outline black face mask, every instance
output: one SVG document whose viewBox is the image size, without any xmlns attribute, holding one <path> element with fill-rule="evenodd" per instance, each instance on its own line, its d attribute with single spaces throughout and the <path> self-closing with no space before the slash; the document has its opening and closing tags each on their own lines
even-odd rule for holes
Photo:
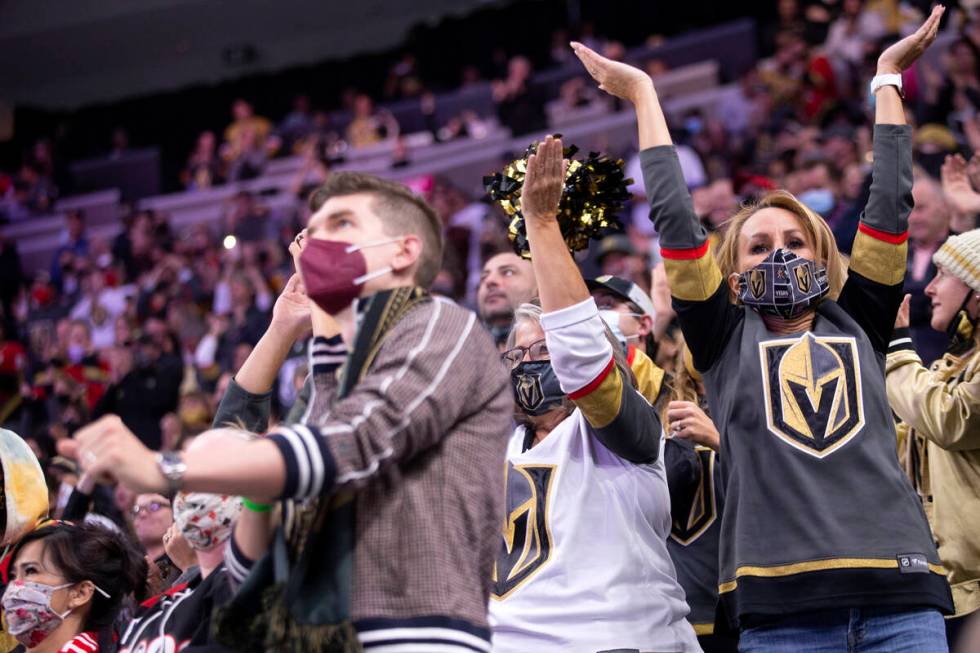
<svg viewBox="0 0 980 653">
<path fill-rule="evenodd" d="M 764 313 L 778 316 L 788 319 L 798 316 L 830 291 L 826 268 L 785 249 L 780 248 L 772 251 L 766 259 L 750 270 L 739 275 L 739 288 L 738 297 L 744 304 Z"/>
<path fill-rule="evenodd" d="M 549 361 L 528 361 L 518 364 L 511 372 L 512 387 L 516 403 L 522 412 L 530 416 L 541 416 L 560 404 L 566 395 L 561 388 L 560 383 Z"/>
</svg>

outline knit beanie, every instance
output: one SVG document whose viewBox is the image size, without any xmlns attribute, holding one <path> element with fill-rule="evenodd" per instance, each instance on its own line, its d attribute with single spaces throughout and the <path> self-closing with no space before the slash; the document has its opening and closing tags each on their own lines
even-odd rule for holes
<svg viewBox="0 0 980 653">
<path fill-rule="evenodd" d="M 959 235 L 951 235 L 933 256 L 933 261 L 958 278 L 976 292 L 980 293 L 980 229 L 975 229 Z"/>
</svg>

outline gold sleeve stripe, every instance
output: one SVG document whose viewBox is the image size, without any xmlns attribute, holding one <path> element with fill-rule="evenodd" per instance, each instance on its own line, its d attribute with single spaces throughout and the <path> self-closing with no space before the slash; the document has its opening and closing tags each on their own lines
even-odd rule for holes
<svg viewBox="0 0 980 653">
<path fill-rule="evenodd" d="M 692 624 L 694 630 L 697 636 L 710 635 L 714 634 L 714 624 L 708 623 L 701 623 L 697 624 Z"/>
<path fill-rule="evenodd" d="M 907 259 L 907 240 L 899 243 L 886 241 L 872 236 L 865 230 L 859 230 L 855 237 L 849 267 L 858 274 L 873 281 L 886 285 L 896 285 L 903 282 L 906 273 Z"/>
<path fill-rule="evenodd" d="M 832 559 L 808 561 L 783 565 L 766 567 L 758 566 L 741 566 L 736 571 L 736 580 L 726 582 L 719 585 L 719 592 L 723 593 L 731 591 L 737 588 L 737 579 L 746 576 L 776 578 L 802 573 L 840 569 L 897 569 L 899 564 L 897 559 L 836 558 Z M 931 572 L 945 577 L 946 571 L 942 566 L 930 563 L 928 567 Z"/>
<path fill-rule="evenodd" d="M 598 377 L 600 381 L 597 385 L 590 384 L 583 389 L 569 395 L 577 407 L 581 409 L 582 413 L 593 428 L 600 429 L 610 424 L 618 415 L 622 406 L 623 388 L 623 378 L 613 360 L 603 376 Z"/>
<path fill-rule="evenodd" d="M 674 259 L 665 257 L 665 267 L 672 296 L 680 300 L 689 301 L 704 301 L 710 298 L 717 290 L 722 281 L 721 274 L 714 257 L 705 249 L 705 255 L 699 258 L 678 258 Z"/>
<path fill-rule="evenodd" d="M 629 350 L 628 362 L 637 380 L 638 389 L 643 396 L 652 404 L 656 403 L 662 388 L 665 371 L 659 367 L 644 353 L 631 346 Z"/>
</svg>

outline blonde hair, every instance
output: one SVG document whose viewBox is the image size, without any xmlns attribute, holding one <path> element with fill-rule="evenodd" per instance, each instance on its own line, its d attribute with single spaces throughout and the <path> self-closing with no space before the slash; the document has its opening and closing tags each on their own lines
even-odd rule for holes
<svg viewBox="0 0 980 653">
<path fill-rule="evenodd" d="M 739 273 L 739 240 L 742 228 L 747 220 L 760 210 L 768 208 L 779 208 L 790 212 L 795 216 L 809 239 L 816 263 L 826 267 L 830 289 L 828 295 L 832 300 L 838 297 L 846 279 L 846 266 L 839 250 L 832 232 L 824 219 L 807 207 L 788 191 L 778 190 L 767 194 L 757 201 L 745 206 L 727 221 L 725 235 L 716 255 L 719 267 L 725 280 L 733 273 Z"/>
<path fill-rule="evenodd" d="M 665 402 L 661 410 L 661 420 L 665 433 L 670 434 L 670 422 L 667 416 L 669 403 L 673 401 L 685 401 L 698 404 L 700 399 L 697 386 L 697 379 L 691 372 L 692 367 L 689 350 L 682 337 L 674 359 L 674 372 L 672 378 L 667 382 L 670 389 L 670 402 Z"/>
</svg>

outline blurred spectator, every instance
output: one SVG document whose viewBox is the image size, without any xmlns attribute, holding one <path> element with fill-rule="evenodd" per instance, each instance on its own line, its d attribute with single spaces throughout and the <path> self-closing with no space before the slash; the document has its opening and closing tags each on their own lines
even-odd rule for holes
<svg viewBox="0 0 980 653">
<path fill-rule="evenodd" d="M 132 295 L 132 287 L 108 287 L 105 281 L 106 273 L 100 269 L 93 269 L 83 278 L 81 288 L 81 297 L 71 310 L 70 317 L 87 323 L 92 332 L 93 345 L 97 350 L 115 345 L 115 321 L 127 308 Z"/>
<path fill-rule="evenodd" d="M 953 121 L 962 121 L 964 117 L 973 115 L 980 106 L 980 50 L 969 38 L 959 38 L 950 45 L 942 60 L 944 76 L 923 63 L 922 71 L 927 81 L 923 106 L 919 113 L 919 120 L 923 123 L 948 124 Z"/>
<path fill-rule="evenodd" d="M 914 206 L 909 217 L 909 262 L 905 280 L 905 292 L 911 294 L 910 313 L 910 330 L 915 348 L 925 365 L 940 357 L 945 349 L 948 341 L 946 334 L 932 329 L 930 325 L 932 315 L 931 300 L 925 293 L 926 288 L 936 275 L 937 271 L 932 257 L 949 235 L 949 211 L 939 186 L 931 177 L 919 170 L 915 176 L 913 187 Z"/>
<path fill-rule="evenodd" d="M 42 213 L 51 211 L 58 196 L 58 190 L 51 177 L 43 173 L 36 163 L 24 163 L 14 181 L 14 195 L 16 203 L 28 214 L 33 213 Z M 18 212 L 13 217 L 14 219 L 25 217 L 24 213 Z"/>
<path fill-rule="evenodd" d="M 277 133 L 282 142 L 284 151 L 298 153 L 298 146 L 314 131 L 315 127 L 311 112 L 309 97 L 305 95 L 299 95 L 294 98 L 291 110 L 280 123 L 277 129 Z"/>
<path fill-rule="evenodd" d="M 237 243 L 256 243 L 269 237 L 271 224 L 268 208 L 264 204 L 260 203 L 252 193 L 242 190 L 235 195 L 226 205 L 223 221 L 224 233 L 235 237 Z"/>
<path fill-rule="evenodd" d="M 849 66 L 858 66 L 865 60 L 869 53 L 874 53 L 878 51 L 877 41 L 885 34 L 885 24 L 880 14 L 865 7 L 865 0 L 843 0 L 841 7 L 841 15 L 831 24 L 824 48 L 830 56 Z"/>
<path fill-rule="evenodd" d="M 645 293 L 649 293 L 650 284 L 649 273 L 644 257 L 637 252 L 629 237 L 623 234 L 616 234 L 604 237 L 599 243 L 596 258 L 602 274 L 621 278 L 637 284 Z"/>
<path fill-rule="evenodd" d="M 80 265 L 85 265 L 79 261 L 89 254 L 89 241 L 86 233 L 85 216 L 84 212 L 78 208 L 67 212 L 65 216 L 66 229 L 63 243 L 54 253 L 51 266 L 51 279 L 55 286 L 68 292 L 73 292 L 75 288 L 63 288 L 64 284 L 66 273 L 77 271 Z"/>
<path fill-rule="evenodd" d="M 146 446 L 152 449 L 159 449 L 161 445 L 160 421 L 165 414 L 176 409 L 178 400 L 178 392 L 182 377 L 182 368 L 174 369 L 172 365 L 163 365 L 164 351 L 153 337 L 145 335 L 140 337 L 134 347 L 118 350 L 112 367 L 113 381 L 93 411 L 93 419 L 109 413 L 118 415 L 130 430 L 134 432 Z"/>
<path fill-rule="evenodd" d="M 252 106 L 246 100 L 238 99 L 233 103 L 232 112 L 234 120 L 226 129 L 224 135 L 225 141 L 222 146 L 221 155 L 228 163 L 228 180 L 238 180 L 249 179 L 259 175 L 268 156 L 278 149 L 279 139 L 272 134 L 272 124 L 268 119 L 254 115 Z"/>
<path fill-rule="evenodd" d="M 386 139 L 396 139 L 399 133 L 399 127 L 397 121 L 387 110 L 375 111 L 374 104 L 370 97 L 364 94 L 360 94 L 355 97 L 353 108 L 354 116 L 346 131 L 346 139 L 352 148 L 360 148 L 372 145 Z"/>
<path fill-rule="evenodd" d="M 776 16 L 762 25 L 760 31 L 760 38 L 763 56 L 770 56 L 777 50 L 777 35 L 787 30 L 791 31 L 802 32 L 804 27 L 800 9 L 800 2 L 796 0 L 777 0 L 776 5 Z"/>
<path fill-rule="evenodd" d="M 504 79 L 493 82 L 492 87 L 493 98 L 497 105 L 497 112 L 500 122 L 511 130 L 515 136 L 542 130 L 546 127 L 545 117 L 543 109 L 544 99 L 530 83 L 532 68 L 530 61 L 525 56 L 515 56 L 509 60 L 507 67 L 507 75 Z"/>
<path fill-rule="evenodd" d="M 181 175 L 185 187 L 190 190 L 209 188 L 223 182 L 223 173 L 224 161 L 218 156 L 216 136 L 210 131 L 204 131 L 199 135 L 194 150 L 189 157 L 187 164 Z"/>
<path fill-rule="evenodd" d="M 388 100 L 392 100 L 419 97 L 424 91 L 424 86 L 418 70 L 416 57 L 410 53 L 405 53 L 399 59 L 389 70 L 384 86 L 384 97 Z"/>
</svg>

